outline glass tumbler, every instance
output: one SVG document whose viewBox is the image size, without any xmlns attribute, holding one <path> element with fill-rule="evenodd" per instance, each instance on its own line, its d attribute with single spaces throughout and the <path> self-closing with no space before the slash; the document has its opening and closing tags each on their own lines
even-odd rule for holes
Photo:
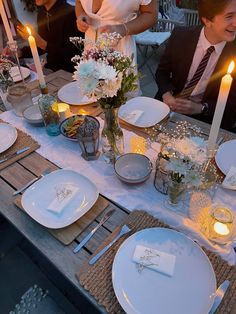
<svg viewBox="0 0 236 314">
<path fill-rule="evenodd" d="M 53 96 L 48 94 L 44 94 L 39 98 L 38 103 L 44 122 L 47 134 L 51 136 L 56 136 L 60 134 L 60 130 L 59 127 L 60 121 L 58 112 L 52 109 L 52 105 L 56 103 L 57 99 Z"/>
<path fill-rule="evenodd" d="M 8 89 L 8 94 L 7 99 L 11 104 L 14 111 L 17 116 L 23 116 L 23 111 L 30 106 L 34 105 L 33 104 L 30 91 L 29 90 L 25 85 L 21 84 L 16 84 L 18 85 L 9 86 Z"/>
</svg>

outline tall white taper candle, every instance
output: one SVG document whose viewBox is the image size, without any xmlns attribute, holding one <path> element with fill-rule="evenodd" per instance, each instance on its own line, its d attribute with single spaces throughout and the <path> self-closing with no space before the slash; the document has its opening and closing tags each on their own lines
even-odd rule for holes
<svg viewBox="0 0 236 314">
<path fill-rule="evenodd" d="M 14 42 L 12 34 L 9 23 L 2 0 L 0 0 L 0 12 L 4 26 L 8 39 L 9 43 L 13 43 Z"/>
<path fill-rule="evenodd" d="M 26 27 L 29 34 L 28 40 L 31 50 L 34 61 L 34 62 L 38 76 L 40 86 L 43 87 L 46 85 L 46 84 L 42 68 L 40 60 L 38 53 L 37 46 L 35 40 L 35 38 L 31 35 L 31 31 L 29 27 L 28 26 Z"/>
<path fill-rule="evenodd" d="M 233 70 L 234 66 L 234 62 L 232 61 L 229 66 L 228 71 L 228 73 L 222 78 L 219 92 L 216 106 L 212 123 L 209 137 L 208 142 L 208 151 L 209 157 L 213 157 L 214 153 L 213 153 L 216 147 L 216 142 L 218 135 L 222 119 L 227 101 L 231 86 L 232 82 L 232 78 L 230 74 Z"/>
</svg>

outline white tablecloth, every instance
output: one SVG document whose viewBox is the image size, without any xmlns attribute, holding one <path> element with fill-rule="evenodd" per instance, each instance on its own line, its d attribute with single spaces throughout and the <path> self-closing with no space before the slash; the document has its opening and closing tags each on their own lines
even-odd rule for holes
<svg viewBox="0 0 236 314">
<path fill-rule="evenodd" d="M 140 209 L 145 210 L 169 225 L 181 231 L 209 249 L 219 254 L 232 265 L 236 263 L 236 256 L 234 250 L 235 243 L 222 246 L 214 244 L 206 239 L 199 231 L 195 223 L 187 217 L 180 215 L 176 212 L 166 209 L 164 203 L 166 196 L 158 192 L 153 185 L 154 173 L 154 169 L 150 178 L 144 183 L 140 185 L 129 185 L 121 182 L 116 176 L 112 165 L 105 163 L 101 155 L 97 161 L 92 161 L 88 162 L 81 158 L 79 144 L 68 140 L 61 135 L 56 137 L 51 137 L 47 135 L 44 128 L 33 127 L 27 123 L 21 118 L 17 117 L 12 111 L 8 111 L 1 114 L 0 118 L 5 121 L 10 123 L 21 130 L 29 134 L 41 145 L 37 152 L 60 167 L 74 170 L 86 176 L 97 185 L 100 193 L 121 206 L 131 211 L 135 209 Z M 219 189 L 215 198 L 220 198 L 222 202 L 226 202 L 231 208 L 234 207 L 236 215 L 235 192 Z M 125 147 L 127 153 L 129 150 L 129 142 L 134 133 L 124 130 Z M 152 161 L 156 159 L 156 152 L 150 148 L 146 153 Z"/>
</svg>

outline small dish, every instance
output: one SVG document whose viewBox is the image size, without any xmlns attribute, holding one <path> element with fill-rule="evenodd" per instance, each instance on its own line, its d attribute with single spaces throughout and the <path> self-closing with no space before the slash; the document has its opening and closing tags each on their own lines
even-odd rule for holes
<svg viewBox="0 0 236 314">
<path fill-rule="evenodd" d="M 33 105 L 27 108 L 23 111 L 23 116 L 27 122 L 35 126 L 43 126 L 43 119 L 39 108 L 38 105 Z"/>
<path fill-rule="evenodd" d="M 85 116 L 83 115 L 74 115 L 68 118 L 67 118 L 61 122 L 60 127 L 60 131 L 63 136 L 72 141 L 78 141 L 77 136 L 77 130 L 78 128 L 84 121 Z"/>
<path fill-rule="evenodd" d="M 114 168 L 116 173 L 116 174 L 121 181 L 132 184 L 136 184 L 141 183 L 147 180 L 149 177 L 151 173 L 152 169 L 152 165 L 150 159 L 146 156 L 141 154 L 135 153 L 128 153 L 121 156 L 116 160 Z"/>
</svg>

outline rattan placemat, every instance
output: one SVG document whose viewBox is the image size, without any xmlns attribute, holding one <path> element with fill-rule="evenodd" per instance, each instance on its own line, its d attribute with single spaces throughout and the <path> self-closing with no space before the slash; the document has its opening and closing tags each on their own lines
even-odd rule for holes
<svg viewBox="0 0 236 314">
<path fill-rule="evenodd" d="M 54 229 L 46 228 L 50 234 L 51 234 L 62 243 L 65 245 L 68 245 L 93 222 L 106 208 L 109 204 L 109 203 L 105 198 L 100 195 L 99 196 L 96 202 L 88 212 L 75 222 L 67 227 L 58 229 Z M 14 203 L 17 207 L 23 210 L 24 210 L 21 204 L 21 197 L 20 195 L 15 198 Z"/>
<path fill-rule="evenodd" d="M 18 155 L 16 155 L 8 160 L 0 164 L 0 170 L 1 170 L 15 162 L 28 155 L 40 147 L 40 145 L 29 135 L 18 129 L 17 130 L 17 138 L 15 143 L 8 149 L 2 153 L 0 153 L 0 159 L 2 159 L 9 155 L 10 155 L 21 149 L 26 147 L 30 147 L 28 150 Z M 0 123 L 7 123 L 5 122 L 0 119 Z"/>
<path fill-rule="evenodd" d="M 112 284 L 112 265 L 116 252 L 121 244 L 130 234 L 122 238 L 113 245 L 94 265 L 90 266 L 87 262 L 83 264 L 82 268 L 80 270 L 76 275 L 81 285 L 96 299 L 98 303 L 104 306 L 108 313 L 112 313 L 116 314 L 124 312 L 118 302 L 115 295 Z M 216 275 L 217 282 L 217 286 L 227 279 L 230 280 L 230 287 L 227 291 L 221 304 L 217 312 L 221 314 L 231 313 L 233 305 L 236 300 L 236 268 L 229 265 L 218 256 L 215 254 L 204 249 L 212 264 Z M 127 218 L 125 223 L 132 227 L 132 233 L 136 232 L 143 229 L 151 227 L 169 227 L 152 216 L 143 211 L 133 211 Z M 118 227 L 97 250 L 94 254 L 107 244 L 116 235 L 120 228 Z"/>
</svg>

